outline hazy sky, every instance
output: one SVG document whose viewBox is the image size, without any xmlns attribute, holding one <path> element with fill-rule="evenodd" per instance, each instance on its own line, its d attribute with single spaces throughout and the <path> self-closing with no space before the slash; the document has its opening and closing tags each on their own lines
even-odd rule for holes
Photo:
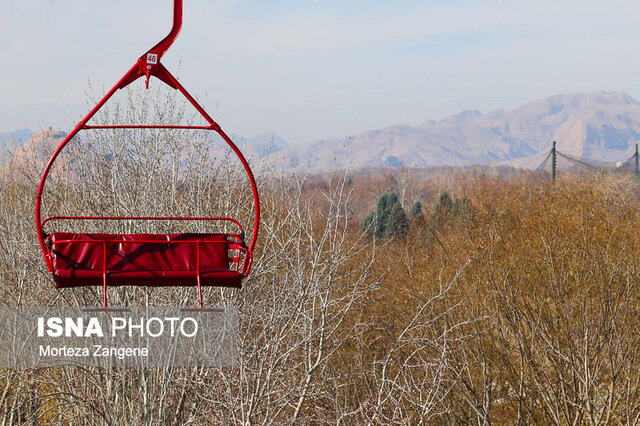
<svg viewBox="0 0 640 426">
<path fill-rule="evenodd" d="M 225 130 L 249 137 L 271 129 L 292 143 L 351 134 L 396 123 L 415 124 L 472 108 L 485 112 L 502 107 L 506 109 L 553 94 L 602 90 L 623 91 L 640 99 L 640 1 L 572 0 L 538 1 L 492 1 L 330 0 L 326 1 L 250 0 L 184 0 L 184 24 L 181 35 L 162 61 L 192 93 L 197 94 Z M 48 125 L 68 131 L 87 112 L 86 93 L 88 78 L 98 87 L 111 87 L 137 58 L 166 34 L 171 26 L 172 0 L 0 0 L 0 131 L 28 127 L 35 130 Z"/>
</svg>

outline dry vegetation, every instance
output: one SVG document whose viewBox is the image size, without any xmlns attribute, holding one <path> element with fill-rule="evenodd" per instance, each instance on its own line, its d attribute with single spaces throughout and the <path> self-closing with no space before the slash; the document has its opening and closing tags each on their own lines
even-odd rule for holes
<svg viewBox="0 0 640 426">
<path fill-rule="evenodd" d="M 554 185 L 532 181 L 527 174 L 504 177 L 452 172 L 430 179 L 408 170 L 295 178 L 265 167 L 258 173 L 264 212 L 259 248 L 253 271 L 242 290 L 205 289 L 206 304 L 232 304 L 240 310 L 239 361 L 235 368 L 105 369 L 75 367 L 3 371 L 0 380 L 0 412 L 5 424 L 320 424 L 639 424 L 640 419 L 638 319 L 640 226 L 638 183 L 628 176 L 564 177 Z M 65 160 L 46 197 L 49 213 L 197 214 L 227 212 L 250 223 L 250 195 L 236 164 L 212 160 L 221 153 L 200 150 L 201 136 L 151 132 L 135 137 L 114 134 L 78 142 L 78 152 L 93 160 Z M 0 288 L 4 305 L 99 305 L 100 294 L 92 289 L 55 290 L 40 254 L 33 227 L 34 184 L 27 175 L 24 180 L 6 179 L 0 184 Z M 359 223 L 382 193 L 395 191 L 406 209 L 417 199 L 425 206 L 424 219 L 412 218 L 408 236 L 378 241 L 359 232 Z M 124 288 L 110 290 L 111 304 L 195 304 L 195 288 L 168 289 Z M 461 217 L 445 212 L 435 226 L 430 220 L 431 210 L 443 190 L 470 200 L 472 213 Z M 112 231 L 154 231 L 149 224 L 126 223 Z M 180 118 L 181 111 L 150 104 L 146 107 Z"/>
</svg>

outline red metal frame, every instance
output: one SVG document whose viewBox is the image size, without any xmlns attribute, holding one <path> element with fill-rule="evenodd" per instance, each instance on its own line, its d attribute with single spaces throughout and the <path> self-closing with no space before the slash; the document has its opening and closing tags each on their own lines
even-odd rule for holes
<svg viewBox="0 0 640 426">
<path fill-rule="evenodd" d="M 95 220 L 220 220 L 234 222 L 240 229 L 239 235 L 231 234 L 241 239 L 243 248 L 247 254 L 243 263 L 242 272 L 243 278 L 247 276 L 251 267 L 253 250 L 256 243 L 259 227 L 260 211 L 259 196 L 256 183 L 252 172 L 245 158 L 238 148 L 220 127 L 165 67 L 159 62 L 177 37 L 182 26 L 182 16 L 183 0 L 174 0 L 173 26 L 168 35 L 139 58 L 133 66 L 78 124 L 67 136 L 53 153 L 43 172 L 37 192 L 35 210 L 35 218 L 39 242 L 49 271 L 53 273 L 52 258 L 45 240 L 47 236 L 42 229 L 46 223 L 53 220 L 70 220 L 74 219 Z M 216 131 L 235 153 L 248 176 L 254 199 L 254 225 L 250 242 L 248 246 L 244 246 L 244 232 L 239 222 L 233 219 L 224 217 L 146 217 L 124 216 L 55 216 L 41 220 L 42 193 L 51 167 L 62 150 L 81 130 L 110 129 L 114 128 L 151 129 L 163 128 L 172 129 L 187 129 L 210 130 Z M 150 76 L 155 77 L 169 86 L 181 92 L 207 122 L 208 126 L 186 126 L 136 125 L 117 125 L 97 126 L 87 125 L 88 121 L 95 115 L 114 94 L 118 90 L 124 88 L 141 77 L 145 77 L 145 84 L 148 89 Z M 200 285 L 200 276 L 197 280 L 199 301 L 202 307 L 202 295 Z M 106 270 L 105 268 L 104 289 L 104 305 L 106 308 Z"/>
<path fill-rule="evenodd" d="M 227 217 L 153 217 L 131 216 L 57 216 L 53 216 L 42 221 L 42 226 L 50 221 L 57 220 L 150 220 L 154 221 L 167 220 L 174 220 L 185 221 L 189 220 L 194 221 L 204 221 L 208 220 L 229 221 L 238 226 L 241 234 L 244 233 L 242 226 L 237 220 Z"/>
</svg>

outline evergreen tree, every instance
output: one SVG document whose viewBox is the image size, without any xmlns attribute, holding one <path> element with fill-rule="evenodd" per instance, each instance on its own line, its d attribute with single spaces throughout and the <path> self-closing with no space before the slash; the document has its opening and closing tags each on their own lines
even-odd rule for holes
<svg viewBox="0 0 640 426">
<path fill-rule="evenodd" d="M 410 212 L 410 217 L 415 218 L 417 218 L 423 216 L 423 210 L 422 205 L 420 201 L 415 201 L 412 206 Z"/>
<path fill-rule="evenodd" d="M 409 223 L 403 207 L 400 203 L 396 193 L 385 193 L 379 199 L 376 207 L 376 211 L 368 214 L 361 222 L 360 227 L 361 231 L 365 231 L 374 228 L 376 238 L 384 238 L 396 235 L 406 235 L 408 229 Z"/>
<path fill-rule="evenodd" d="M 360 224 L 360 231 L 363 232 L 367 232 L 371 230 L 372 228 L 373 223 L 375 219 L 375 212 L 371 211 L 368 215 L 363 218 Z"/>
<path fill-rule="evenodd" d="M 380 238 L 386 235 L 386 231 L 387 221 L 392 207 L 395 203 L 399 203 L 398 199 L 397 194 L 393 193 L 385 193 L 378 199 L 376 214 L 377 212 L 376 237 Z"/>
<path fill-rule="evenodd" d="M 446 222 L 450 212 L 453 210 L 454 202 L 446 191 L 441 193 L 438 201 L 433 211 L 431 219 L 432 223 L 436 226 Z"/>
<path fill-rule="evenodd" d="M 391 237 L 396 235 L 403 236 L 407 234 L 409 223 L 404 210 L 401 204 L 398 202 L 391 206 L 386 221 L 383 231 L 383 237 Z"/>
<path fill-rule="evenodd" d="M 472 215 L 471 201 L 466 197 L 453 200 L 446 191 L 440 194 L 439 199 L 434 208 L 431 218 L 432 225 L 436 227 L 440 226 L 452 220 L 457 221 L 461 221 L 470 218 Z"/>
</svg>

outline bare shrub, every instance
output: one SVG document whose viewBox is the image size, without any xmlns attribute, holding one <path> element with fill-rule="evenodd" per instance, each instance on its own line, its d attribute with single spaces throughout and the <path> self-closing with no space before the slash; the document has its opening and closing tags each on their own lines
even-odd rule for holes
<svg viewBox="0 0 640 426">
<path fill-rule="evenodd" d="M 263 211 L 260 236 L 253 271 L 241 290 L 205 288 L 206 305 L 233 305 L 240 311 L 239 360 L 234 368 L 97 369 L 72 367 L 1 371 L 0 410 L 4 423 L 147 424 L 638 424 L 640 420 L 638 314 L 639 191 L 636 180 L 620 176 L 562 177 L 553 185 L 533 182 L 527 173 L 489 176 L 480 172 L 463 173 L 445 168 L 441 178 L 421 171 L 334 173 L 318 176 L 293 176 L 252 155 L 249 160 L 257 171 Z M 217 140 L 202 132 L 151 130 L 129 131 L 93 131 L 72 142 L 53 172 L 44 197 L 46 215 L 100 214 L 166 216 L 228 215 L 239 219 L 251 234 L 252 196 L 240 164 Z M 2 299 L 6 305 L 99 305 L 101 292 L 91 288 L 55 290 L 39 250 L 32 218 L 37 176 L 52 149 L 50 141 L 7 160 L 0 175 L 0 278 Z M 470 200 L 464 220 L 444 215 L 435 228 L 426 220 L 410 220 L 408 235 L 380 241 L 357 227 L 381 194 L 397 190 L 405 204 L 422 201 L 427 215 L 442 191 Z M 152 92 L 124 91 L 122 99 L 96 118 L 97 123 L 191 123 L 195 119 L 176 98 Z M 196 292 L 194 288 L 109 288 L 111 305 L 194 305 Z M 127 221 L 119 223 L 61 224 L 56 230 L 119 232 L 226 231 L 201 223 L 177 224 Z"/>
</svg>

